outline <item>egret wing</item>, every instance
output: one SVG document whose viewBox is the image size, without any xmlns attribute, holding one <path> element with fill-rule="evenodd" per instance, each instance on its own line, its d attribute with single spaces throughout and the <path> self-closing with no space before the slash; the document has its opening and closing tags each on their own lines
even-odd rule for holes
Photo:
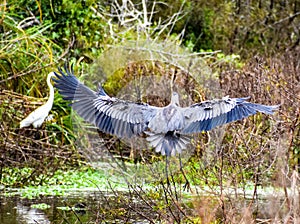
<svg viewBox="0 0 300 224">
<path fill-rule="evenodd" d="M 109 97 L 100 86 L 98 92 L 93 91 L 83 84 L 79 82 L 77 78 L 65 67 L 66 74 L 59 68 L 61 75 L 56 74 L 56 79 L 54 79 L 55 87 L 58 88 L 59 92 L 65 100 L 69 100 L 73 101 L 71 105 L 74 110 L 85 120 L 95 125 L 103 132 L 116 135 L 119 137 L 132 137 L 132 135 L 136 135 L 141 133 L 146 130 L 150 119 L 156 114 L 157 108 L 143 103 L 137 103 L 121 100 L 113 97 Z"/>
<path fill-rule="evenodd" d="M 233 98 L 226 97 L 217 100 L 205 101 L 200 103 L 194 104 L 189 107 L 183 108 L 183 112 L 185 116 L 186 125 L 182 132 L 187 134 L 210 130 L 215 127 L 224 124 L 238 120 L 260 112 L 267 114 L 273 114 L 274 110 L 278 109 L 278 105 L 276 106 L 269 106 L 258 104 L 251 103 L 246 101 L 249 98 Z"/>
</svg>

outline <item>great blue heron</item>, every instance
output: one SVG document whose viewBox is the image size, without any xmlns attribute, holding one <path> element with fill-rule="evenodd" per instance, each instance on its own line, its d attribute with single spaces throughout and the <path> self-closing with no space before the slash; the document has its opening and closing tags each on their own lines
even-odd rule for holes
<svg viewBox="0 0 300 224">
<path fill-rule="evenodd" d="M 137 103 L 108 96 L 100 85 L 97 93 L 83 84 L 74 76 L 73 71 L 69 71 L 65 66 L 66 73 L 59 68 L 60 75 L 55 72 L 56 78 L 54 79 L 55 86 L 64 99 L 73 101 L 72 107 L 82 118 L 98 127 L 103 132 L 115 135 L 121 138 L 128 138 L 145 133 L 151 146 L 155 148 L 155 151 L 167 156 L 174 155 L 181 152 L 187 145 L 190 141 L 189 135 L 195 133 L 203 131 L 207 131 L 217 126 L 244 118 L 259 112 L 272 114 L 279 106 L 269 106 L 247 102 L 247 98 L 233 98 L 225 97 L 218 99 L 197 103 L 187 107 L 180 107 L 178 94 L 175 92 L 172 93 L 170 105 L 163 107 L 158 107 L 143 103 Z"/>
<path fill-rule="evenodd" d="M 27 117 L 20 122 L 20 128 L 27 127 L 31 125 L 35 128 L 39 128 L 42 124 L 48 115 L 52 107 L 54 99 L 54 89 L 51 83 L 51 78 L 56 76 L 55 75 L 54 72 L 52 72 L 48 74 L 47 79 L 47 84 L 49 88 L 49 97 L 46 103 L 43 105 L 39 107 L 28 115 Z"/>
</svg>

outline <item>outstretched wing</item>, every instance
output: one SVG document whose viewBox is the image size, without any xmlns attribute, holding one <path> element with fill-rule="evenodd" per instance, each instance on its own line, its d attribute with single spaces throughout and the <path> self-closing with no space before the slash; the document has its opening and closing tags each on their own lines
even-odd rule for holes
<svg viewBox="0 0 300 224">
<path fill-rule="evenodd" d="M 186 134 L 193 133 L 210 130 L 217 126 L 238 120 L 260 112 L 268 114 L 273 114 L 274 110 L 278 109 L 279 105 L 273 106 L 269 106 L 258 104 L 251 103 L 246 101 L 249 98 L 234 98 L 224 97 L 224 98 L 217 100 L 206 101 L 192 105 L 189 107 L 183 108 L 183 112 L 185 116 L 186 125 L 182 132 Z"/>
<path fill-rule="evenodd" d="M 65 66 L 66 74 L 59 68 L 61 75 L 55 74 L 57 79 L 53 79 L 55 83 L 55 87 L 58 88 L 59 92 L 65 100 L 74 101 L 71 105 L 74 110 L 85 120 L 97 126 L 101 131 L 121 137 L 132 137 L 132 135 L 136 135 L 141 133 L 146 130 L 150 119 L 155 115 L 157 108 L 147 104 L 130 102 L 111 97 L 110 98 L 100 86 L 98 92 L 93 91 L 83 84 L 79 82 L 77 78 L 73 75 L 73 71 L 70 72 Z"/>
</svg>

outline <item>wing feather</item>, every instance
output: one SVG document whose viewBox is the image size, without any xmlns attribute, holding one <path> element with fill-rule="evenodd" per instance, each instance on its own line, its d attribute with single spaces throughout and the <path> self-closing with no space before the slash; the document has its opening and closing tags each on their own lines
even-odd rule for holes
<svg viewBox="0 0 300 224">
<path fill-rule="evenodd" d="M 159 108 L 147 104 L 130 102 L 111 97 L 110 98 L 100 86 L 97 92 L 93 91 L 83 84 L 79 82 L 77 78 L 73 75 L 73 71 L 69 71 L 65 66 L 65 72 L 59 68 L 60 74 L 55 73 L 56 78 L 54 80 L 56 89 L 57 88 L 65 100 L 69 100 L 73 102 L 71 105 L 74 110 L 87 121 L 97 126 L 102 131 L 107 133 L 116 135 L 119 137 L 132 137 L 132 135 L 136 135 L 146 130 L 150 119 L 154 117 Z"/>
<path fill-rule="evenodd" d="M 66 67 L 64 72 L 59 68 L 60 75 L 55 73 L 56 79 L 54 79 L 55 85 L 64 99 L 72 101 L 71 105 L 77 113 L 87 121 L 97 126 L 101 131 L 121 137 L 130 137 L 144 132 L 149 135 L 147 139 L 156 151 L 168 156 L 182 151 L 189 142 L 188 134 L 204 131 L 208 131 L 217 126 L 241 119 L 260 112 L 268 114 L 273 114 L 274 110 L 278 109 L 278 106 L 269 106 L 247 102 L 247 98 L 233 98 L 225 97 L 221 99 L 201 102 L 184 108 L 178 107 L 176 103 L 176 99 L 172 101 L 170 105 L 161 108 L 142 103 L 136 103 L 122 100 L 108 96 L 100 86 L 97 92 L 90 89 L 78 81 L 78 79 Z M 174 131 L 178 132 L 177 135 Z"/>
<path fill-rule="evenodd" d="M 272 114 L 277 108 L 278 110 L 278 105 L 274 106 L 270 106 L 252 103 L 245 101 L 249 98 L 233 98 L 225 97 L 218 100 L 206 101 L 189 106 L 191 107 L 182 108 L 182 111 L 185 115 L 185 119 L 186 123 L 185 127 L 181 132 L 186 134 L 193 133 L 210 130 L 215 127 L 253 115 L 259 112 L 268 114 Z"/>
</svg>

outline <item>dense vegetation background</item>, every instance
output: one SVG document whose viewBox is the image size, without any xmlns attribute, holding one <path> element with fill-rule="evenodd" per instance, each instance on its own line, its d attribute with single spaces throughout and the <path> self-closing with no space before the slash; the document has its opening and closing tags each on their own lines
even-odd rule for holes
<svg viewBox="0 0 300 224">
<path fill-rule="evenodd" d="M 280 111 L 274 116 L 259 115 L 229 125 L 224 128 L 218 142 L 211 140 L 210 134 L 202 133 L 193 145 L 194 154 L 188 162 L 186 171 L 195 182 L 209 186 L 231 186 L 244 189 L 250 182 L 253 187 L 264 186 L 276 187 L 284 193 L 285 201 L 274 207 L 271 216 L 273 220 L 280 219 L 290 222 L 299 220 L 300 110 L 300 46 L 300 4 L 298 0 L 239 1 L 200 1 L 182 0 L 158 2 L 152 1 L 113 1 L 80 0 L 76 1 L 62 0 L 17 1 L 13 0 L 0 3 L 0 150 L 1 179 L 5 167 L 35 167 L 34 172 L 14 183 L 19 186 L 40 181 L 40 174 L 52 175 L 56 169 L 65 169 L 69 166 L 79 166 L 88 159 L 78 150 L 75 143 L 83 133 L 74 128 L 71 110 L 56 92 L 52 113 L 55 119 L 47 123 L 39 130 L 18 128 L 20 121 L 35 108 L 45 102 L 48 92 L 45 80 L 48 73 L 69 62 L 74 64 L 76 77 L 84 76 L 88 85 L 96 86 L 95 78 L 105 72 L 104 86 L 110 94 L 116 95 L 123 84 L 137 75 L 141 76 L 153 73 L 168 77 L 171 70 L 177 68 L 179 77 L 190 76 L 189 71 L 213 75 L 208 81 L 191 82 L 186 91 L 194 101 L 214 96 L 217 88 L 219 95 L 229 95 L 233 97 L 251 96 L 251 101 L 266 104 L 281 104 Z M 227 198 L 230 202 L 228 207 L 221 206 L 227 200 L 216 193 L 219 199 L 211 202 L 202 198 L 193 202 L 195 209 L 192 217 L 197 217 L 204 223 L 220 220 L 229 222 L 252 221 L 257 217 L 251 206 L 242 209 L 234 203 L 234 198 Z M 177 59 L 178 55 L 197 59 L 198 70 L 188 63 L 183 63 L 183 58 Z M 145 49 L 153 55 L 156 63 L 154 67 L 144 54 Z M 119 144 L 110 147 L 117 155 Z M 128 150 L 128 161 L 137 161 L 129 156 L 128 146 L 124 145 L 124 149 Z M 101 136 L 105 139 L 111 140 L 112 136 Z M 147 158 L 150 163 L 153 158 L 148 154 Z M 172 219 L 181 218 L 172 213 Z M 253 200 L 258 193 L 254 189 Z M 130 53 L 119 53 L 129 49 Z M 50 168 L 45 170 L 44 163 Z M 125 54 L 128 58 L 123 60 Z"/>
</svg>

